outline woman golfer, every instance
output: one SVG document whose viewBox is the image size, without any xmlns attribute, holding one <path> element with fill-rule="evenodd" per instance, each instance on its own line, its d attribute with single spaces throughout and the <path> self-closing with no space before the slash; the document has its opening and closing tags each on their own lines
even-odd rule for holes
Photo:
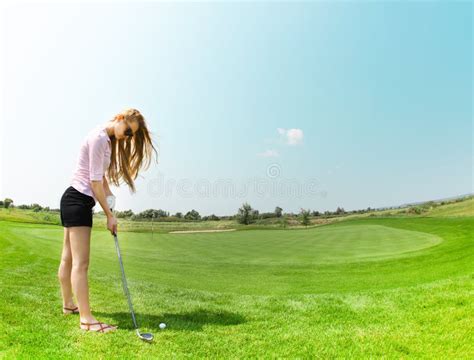
<svg viewBox="0 0 474 360">
<path fill-rule="evenodd" d="M 64 240 L 61 259 L 58 274 L 63 300 L 63 314 L 69 314 L 80 313 L 80 329 L 103 332 L 114 331 L 117 327 L 100 322 L 92 315 L 89 302 L 88 273 L 91 230 L 93 222 L 93 214 L 92 209 L 98 201 L 107 216 L 107 229 L 113 234 L 117 232 L 117 221 L 111 210 L 114 206 L 115 198 L 109 187 L 109 182 L 119 187 L 121 180 L 125 181 L 131 190 L 135 192 L 134 180 L 137 178 L 139 170 L 148 168 L 150 164 L 152 151 L 157 155 L 143 116 L 137 109 L 126 109 L 111 120 L 93 129 L 84 140 L 80 149 L 75 171 L 70 184 L 63 194 L 60 201 L 60 210 L 61 222 L 64 229 Z M 73 291 L 76 297 L 78 307 L 74 306 Z"/>
</svg>

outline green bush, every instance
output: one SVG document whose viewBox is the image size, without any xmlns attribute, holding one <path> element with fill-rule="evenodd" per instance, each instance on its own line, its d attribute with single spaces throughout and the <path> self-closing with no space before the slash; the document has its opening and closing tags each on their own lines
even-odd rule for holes
<svg viewBox="0 0 474 360">
<path fill-rule="evenodd" d="M 409 214 L 416 214 L 418 215 L 422 213 L 427 211 L 429 209 L 419 206 L 413 206 L 409 208 L 408 211 Z"/>
</svg>

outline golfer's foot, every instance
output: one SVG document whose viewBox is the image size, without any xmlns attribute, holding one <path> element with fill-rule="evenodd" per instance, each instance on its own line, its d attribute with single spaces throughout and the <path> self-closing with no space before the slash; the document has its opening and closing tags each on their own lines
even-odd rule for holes
<svg viewBox="0 0 474 360">
<path fill-rule="evenodd" d="M 118 328 L 117 327 L 116 325 L 110 325 L 100 322 L 95 319 L 89 319 L 89 321 L 87 321 L 81 320 L 80 324 L 80 328 L 87 331 L 106 332 L 114 331 Z"/>
<path fill-rule="evenodd" d="M 63 314 L 78 314 L 79 312 L 79 308 L 73 303 L 67 305 L 63 305 Z"/>
</svg>

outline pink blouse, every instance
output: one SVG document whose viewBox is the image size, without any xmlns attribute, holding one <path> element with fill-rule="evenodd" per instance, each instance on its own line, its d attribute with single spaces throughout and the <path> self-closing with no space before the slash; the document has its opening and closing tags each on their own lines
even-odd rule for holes
<svg viewBox="0 0 474 360">
<path fill-rule="evenodd" d="M 97 202 L 92 190 L 91 185 L 91 180 L 102 180 L 111 160 L 111 141 L 106 131 L 106 124 L 101 124 L 90 131 L 83 141 L 80 150 L 77 160 L 76 166 L 70 185 L 80 192 L 90 196 Z"/>
</svg>

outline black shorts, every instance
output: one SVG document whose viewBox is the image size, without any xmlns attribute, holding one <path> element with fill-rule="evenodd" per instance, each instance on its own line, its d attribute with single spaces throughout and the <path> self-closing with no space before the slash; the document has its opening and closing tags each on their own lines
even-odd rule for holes
<svg viewBox="0 0 474 360">
<path fill-rule="evenodd" d="M 92 227 L 93 212 L 92 208 L 95 206 L 96 202 L 94 198 L 80 192 L 70 185 L 62 195 L 60 202 L 60 212 L 61 222 L 63 227 L 80 226 L 87 226 Z"/>
</svg>

